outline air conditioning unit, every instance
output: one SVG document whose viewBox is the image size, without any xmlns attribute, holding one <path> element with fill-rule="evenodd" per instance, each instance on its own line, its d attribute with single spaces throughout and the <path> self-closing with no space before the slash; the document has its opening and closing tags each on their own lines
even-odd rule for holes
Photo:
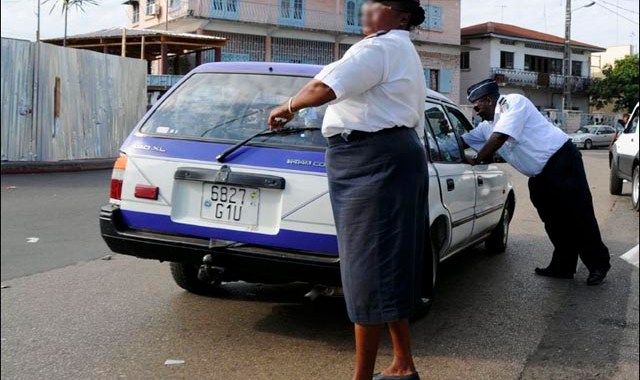
<svg viewBox="0 0 640 380">
<path fill-rule="evenodd" d="M 160 5 L 153 3 L 151 4 L 147 4 L 147 10 L 146 14 L 149 16 L 159 16 L 161 12 L 161 8 Z"/>
</svg>

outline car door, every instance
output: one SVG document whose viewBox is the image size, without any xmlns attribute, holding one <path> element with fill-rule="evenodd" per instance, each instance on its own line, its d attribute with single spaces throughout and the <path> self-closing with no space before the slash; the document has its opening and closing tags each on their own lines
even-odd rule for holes
<svg viewBox="0 0 640 380">
<path fill-rule="evenodd" d="M 637 105 L 625 130 L 618 138 L 616 142 L 616 154 L 618 169 L 622 177 L 629 179 L 632 177 L 633 163 L 638 154 L 639 144 L 639 139 L 638 124 L 639 120 L 638 109 Z"/>
<path fill-rule="evenodd" d="M 506 183 L 504 172 L 500 170 L 498 166 L 494 164 L 489 164 L 485 165 L 477 165 L 472 167 L 474 172 L 476 188 L 475 219 L 471 237 L 472 239 L 479 237 L 492 230 L 499 221 L 504 203 L 503 183 Z M 472 129 L 472 126 L 463 113 L 453 107 L 447 106 L 446 110 L 454 129 L 460 136 Z"/>
<path fill-rule="evenodd" d="M 426 127 L 430 130 L 437 148 L 431 151 L 431 159 L 438 174 L 443 203 L 449 212 L 452 226 L 450 250 L 454 250 L 467 243 L 473 230 L 476 189 L 475 175 L 472 166 L 465 163 L 463 153 L 459 139 L 448 120 L 444 109 L 441 105 L 433 103 L 426 103 L 425 117 L 426 121 Z"/>
<path fill-rule="evenodd" d="M 606 126 L 602 126 L 599 131 L 601 139 L 601 146 L 609 146 L 611 143 L 616 133 L 614 128 L 612 127 Z"/>
</svg>

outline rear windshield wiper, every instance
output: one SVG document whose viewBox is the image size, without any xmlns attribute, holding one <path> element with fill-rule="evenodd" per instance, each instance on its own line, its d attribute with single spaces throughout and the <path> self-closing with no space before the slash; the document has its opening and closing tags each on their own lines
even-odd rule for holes
<svg viewBox="0 0 640 380">
<path fill-rule="evenodd" d="M 245 145 L 252 140 L 258 137 L 267 136 L 280 135 L 284 135 L 293 134 L 305 131 L 320 130 L 320 128 L 304 127 L 306 128 L 285 128 L 278 130 L 264 130 L 257 133 L 249 137 L 244 140 L 237 143 L 224 151 L 216 157 L 217 161 L 222 163 L 231 154 L 236 151 L 241 147 Z"/>
</svg>

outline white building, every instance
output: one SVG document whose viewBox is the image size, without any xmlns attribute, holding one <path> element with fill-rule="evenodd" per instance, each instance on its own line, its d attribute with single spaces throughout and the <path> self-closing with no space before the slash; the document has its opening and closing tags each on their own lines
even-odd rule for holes
<svg viewBox="0 0 640 380">
<path fill-rule="evenodd" d="M 635 54 L 633 45 L 624 45 L 618 46 L 609 47 L 603 52 L 591 53 L 591 73 L 592 77 L 602 77 L 602 69 L 607 65 L 613 65 L 615 61 L 623 58 L 628 55 L 632 55 Z"/>
<path fill-rule="evenodd" d="M 461 52 L 461 93 L 473 84 L 488 78 L 494 78 L 502 86 L 501 93 L 519 93 L 528 97 L 541 110 L 562 109 L 563 75 L 563 38 L 511 25 L 492 22 L 462 28 L 461 33 L 462 44 L 476 49 Z M 572 61 L 571 70 L 572 98 L 572 108 L 586 112 L 589 108 L 587 90 L 590 82 L 591 72 L 591 54 L 595 52 L 605 52 L 603 48 L 572 40 Z"/>
</svg>

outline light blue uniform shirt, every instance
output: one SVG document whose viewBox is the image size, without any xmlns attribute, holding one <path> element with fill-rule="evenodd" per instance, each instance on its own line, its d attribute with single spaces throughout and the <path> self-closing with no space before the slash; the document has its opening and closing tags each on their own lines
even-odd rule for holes
<svg viewBox="0 0 640 380">
<path fill-rule="evenodd" d="M 480 151 L 494 131 L 505 134 L 510 137 L 497 152 L 500 156 L 517 170 L 528 177 L 533 177 L 541 173 L 549 158 L 561 148 L 569 139 L 568 135 L 548 121 L 536 108 L 530 100 L 519 94 L 502 95 L 498 101 L 493 122 L 484 121 L 471 131 L 462 136 L 463 140 L 475 151 Z"/>
</svg>

